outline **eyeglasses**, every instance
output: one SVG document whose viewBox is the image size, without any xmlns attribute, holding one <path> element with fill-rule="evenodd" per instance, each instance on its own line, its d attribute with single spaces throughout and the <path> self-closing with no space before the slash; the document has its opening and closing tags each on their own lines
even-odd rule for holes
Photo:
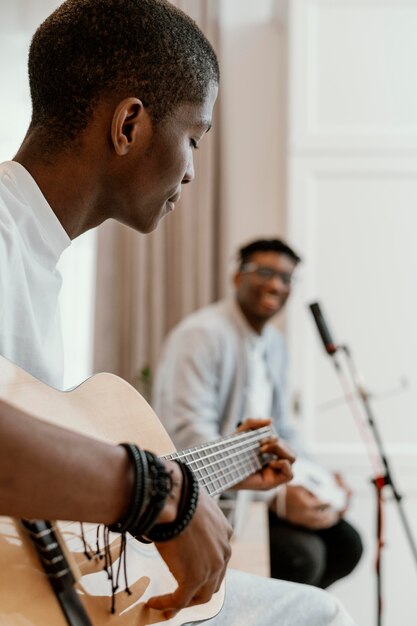
<svg viewBox="0 0 417 626">
<path fill-rule="evenodd" d="M 242 266 L 240 270 L 241 273 L 254 273 L 259 280 L 263 282 L 267 282 L 274 278 L 279 278 L 283 284 L 287 287 L 291 287 L 294 283 L 294 276 L 292 273 L 279 271 L 274 268 L 267 266 L 262 266 L 255 263 L 247 263 Z"/>
</svg>

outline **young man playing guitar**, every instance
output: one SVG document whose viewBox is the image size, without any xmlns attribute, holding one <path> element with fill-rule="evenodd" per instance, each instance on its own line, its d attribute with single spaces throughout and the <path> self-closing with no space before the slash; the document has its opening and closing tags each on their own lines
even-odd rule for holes
<svg viewBox="0 0 417 626">
<path fill-rule="evenodd" d="M 165 0 L 67 0 L 39 28 L 33 37 L 29 57 L 29 72 L 33 112 L 29 130 L 13 161 L 0 165 L 0 354 L 49 385 L 60 388 L 62 363 L 57 301 L 61 282 L 55 264 L 72 239 L 111 217 L 144 233 L 151 232 L 179 198 L 182 186 L 194 178 L 192 151 L 209 129 L 219 80 L 218 62 L 208 41 L 190 19 Z M 207 602 L 221 585 L 230 553 L 230 527 L 203 488 L 199 490 L 193 473 L 174 460 L 160 459 L 154 454 L 145 455 L 136 445 L 118 446 L 73 431 L 30 416 L 30 406 L 19 407 L 19 387 L 17 383 L 0 403 L 0 514 L 25 519 L 64 519 L 105 524 L 113 530 L 150 537 L 178 584 L 176 590 L 147 599 L 146 608 L 164 611 L 159 620 L 170 619 L 180 610 Z M 352 626 L 353 622 L 334 598 L 318 590 L 230 573 L 223 610 L 212 620 L 213 625 L 253 624 L 299 626 Z M 249 488 L 269 488 L 289 479 L 292 454 L 271 437 L 260 448 L 276 457 L 262 470 L 245 480 L 241 486 Z M 0 621 L 12 626 L 22 623 L 15 607 L 11 613 L 3 601 L 0 605 Z M 123 612 L 100 624 L 139 624 L 132 611 L 128 617 Z M 91 622 L 65 614 L 70 625 Z M 3 532 L 1 539 L 9 552 L 13 547 Z M 36 615 L 30 616 L 30 624 L 57 622 L 36 622 Z"/>
</svg>

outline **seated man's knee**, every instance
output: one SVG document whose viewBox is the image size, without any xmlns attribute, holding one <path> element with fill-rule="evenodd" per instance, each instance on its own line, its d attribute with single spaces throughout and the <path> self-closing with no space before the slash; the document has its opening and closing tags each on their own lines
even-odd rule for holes
<svg viewBox="0 0 417 626">
<path fill-rule="evenodd" d="M 297 540 L 275 543 L 273 539 L 270 542 L 270 554 L 271 576 L 275 578 L 312 585 L 319 585 L 326 567 L 326 550 L 324 545 L 320 538 L 308 533 L 303 533 L 300 530 L 300 536 Z"/>
<path fill-rule="evenodd" d="M 361 537 L 357 530 L 345 522 L 345 524 L 350 528 L 345 532 L 346 539 L 344 543 L 346 547 L 345 571 L 343 575 L 349 575 L 356 566 L 360 560 L 363 553 L 363 545 Z"/>
</svg>

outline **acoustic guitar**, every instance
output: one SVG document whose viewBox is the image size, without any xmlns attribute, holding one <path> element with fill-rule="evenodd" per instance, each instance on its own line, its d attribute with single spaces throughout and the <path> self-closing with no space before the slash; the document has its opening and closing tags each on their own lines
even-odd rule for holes
<svg viewBox="0 0 417 626">
<path fill-rule="evenodd" d="M 127 578 L 130 594 L 125 591 L 123 583 L 113 594 L 109 573 L 115 580 L 119 566 L 125 566 L 120 561 L 120 534 L 109 534 L 107 551 L 103 539 L 103 528 L 93 524 L 83 524 L 83 538 L 80 524 L 75 522 L 24 521 L 0 516 L 0 626 L 144 626 L 163 623 L 169 626 L 178 626 L 211 618 L 221 610 L 224 597 L 224 584 L 208 603 L 184 609 L 167 621 L 159 611 L 144 608 L 147 599 L 154 595 L 169 593 L 177 587 L 176 582 L 153 544 L 145 544 L 128 535 L 125 553 Z M 0 356 L 0 398 L 37 418 L 112 443 L 133 442 L 168 459 L 181 459 L 193 469 L 202 487 L 214 497 L 263 467 L 259 454 L 259 442 L 273 433 L 269 427 L 230 436 L 177 453 L 171 440 L 151 408 L 141 395 L 125 381 L 111 374 L 97 374 L 72 391 L 60 392 L 40 382 Z M 114 613 L 110 612 L 114 597 Z"/>
</svg>

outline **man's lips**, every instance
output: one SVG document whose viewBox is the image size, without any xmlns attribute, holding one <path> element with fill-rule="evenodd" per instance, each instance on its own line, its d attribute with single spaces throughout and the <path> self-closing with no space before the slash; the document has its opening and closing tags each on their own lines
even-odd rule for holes
<svg viewBox="0 0 417 626">
<path fill-rule="evenodd" d="M 167 200 L 166 204 L 168 208 L 169 211 L 174 211 L 176 202 L 178 201 L 181 195 L 181 192 L 178 192 L 172 196 Z"/>
<path fill-rule="evenodd" d="M 172 204 L 176 204 L 180 198 L 181 194 L 181 192 L 178 192 L 172 196 L 169 199 L 168 197 L 168 202 L 170 202 Z"/>
<path fill-rule="evenodd" d="M 272 311 L 277 310 L 279 309 L 281 305 L 281 301 L 279 297 L 279 296 L 271 294 L 264 294 L 261 298 L 260 300 L 260 304 L 264 307 Z"/>
</svg>

